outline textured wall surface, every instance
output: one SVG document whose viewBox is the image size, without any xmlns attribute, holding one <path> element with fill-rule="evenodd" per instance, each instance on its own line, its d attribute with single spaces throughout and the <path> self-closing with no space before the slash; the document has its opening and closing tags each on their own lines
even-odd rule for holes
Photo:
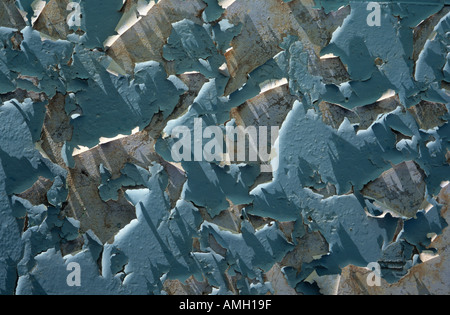
<svg viewBox="0 0 450 315">
<path fill-rule="evenodd" d="M 450 294 L 449 230 L 450 174 L 450 1 L 276 0 L 0 0 L 0 295 L 55 294 L 263 294 Z M 269 136 L 260 135 L 255 159 L 251 159 L 251 137 L 240 147 L 239 137 L 229 136 L 227 130 L 268 130 Z"/>
</svg>

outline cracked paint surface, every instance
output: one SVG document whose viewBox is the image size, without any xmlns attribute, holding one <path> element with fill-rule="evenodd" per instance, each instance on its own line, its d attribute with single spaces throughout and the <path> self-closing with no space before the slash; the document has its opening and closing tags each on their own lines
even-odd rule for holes
<svg viewBox="0 0 450 315">
<path fill-rule="evenodd" d="M 380 26 L 369 26 L 367 1 L 295 0 L 156 0 L 42 0 L 0 0 L 0 294 L 7 294 L 373 294 L 450 294 L 447 245 L 450 166 L 449 88 L 450 82 L 449 49 L 450 1 L 395 1 L 380 4 Z M 223 131 L 235 126 L 280 127 L 279 137 L 270 140 L 272 172 L 262 171 L 262 161 L 176 161 L 170 151 L 178 140 L 171 135 L 180 126 L 195 135 L 198 120 L 204 129 L 213 126 Z M 381 286 L 372 287 L 366 282 L 371 262 L 381 266 Z M 79 282 L 71 283 L 68 278 L 74 265 L 79 267 Z M 188 142 L 197 145 L 195 136 Z"/>
</svg>

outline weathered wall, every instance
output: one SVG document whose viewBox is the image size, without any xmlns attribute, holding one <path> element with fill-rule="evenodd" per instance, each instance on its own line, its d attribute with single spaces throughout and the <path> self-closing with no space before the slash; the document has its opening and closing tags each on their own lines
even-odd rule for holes
<svg viewBox="0 0 450 315">
<path fill-rule="evenodd" d="M 450 3 L 436 2 L 413 4 L 402 1 L 372 6 L 367 1 L 257 0 L 218 1 L 214 0 L 103 0 L 49 1 L 0 0 L 0 294 L 450 294 L 450 282 L 447 245 L 450 166 L 449 88 L 450 78 L 449 55 Z M 204 130 L 212 126 L 223 132 L 232 127 L 280 127 L 263 147 L 272 151 L 268 162 L 259 151 L 257 160 L 191 161 L 196 152 L 182 152 L 189 160 L 178 161 L 171 152 L 179 140 L 173 133 L 181 127 L 190 135 L 187 145 L 198 146 L 198 122 Z M 381 266 L 381 286 L 369 287 L 370 262 Z M 67 282 L 73 263 L 80 268 L 81 284 Z M 218 143 L 237 142 L 225 136 Z M 199 149 L 206 149 L 208 140 L 203 139 Z"/>
</svg>

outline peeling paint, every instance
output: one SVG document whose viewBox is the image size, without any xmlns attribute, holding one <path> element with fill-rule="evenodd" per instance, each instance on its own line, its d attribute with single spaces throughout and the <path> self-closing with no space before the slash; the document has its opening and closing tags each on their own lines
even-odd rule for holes
<svg viewBox="0 0 450 315">
<path fill-rule="evenodd" d="M 447 249 L 450 129 L 449 1 L 413 3 L 402 1 L 381 3 L 377 24 L 368 23 L 367 1 L 291 0 L 220 1 L 216 0 L 75 0 L 82 15 L 75 17 L 69 1 L 1 0 L 0 13 L 0 294 L 166 294 L 170 295 L 275 294 L 450 294 Z M 264 140 L 269 161 L 198 160 L 199 153 L 228 141 L 237 145 L 239 141 L 224 135 L 228 127 L 280 127 L 280 134 Z M 191 136 L 187 142 L 195 148 L 188 160 L 175 160 L 172 149 L 179 139 L 179 127 Z M 373 264 L 380 266 L 380 286 L 371 287 L 367 280 Z M 213 126 L 224 137 L 203 143 L 204 131 Z M 67 281 L 72 270 L 79 281 Z M 243 147 L 250 153 L 250 137 Z"/>
</svg>

